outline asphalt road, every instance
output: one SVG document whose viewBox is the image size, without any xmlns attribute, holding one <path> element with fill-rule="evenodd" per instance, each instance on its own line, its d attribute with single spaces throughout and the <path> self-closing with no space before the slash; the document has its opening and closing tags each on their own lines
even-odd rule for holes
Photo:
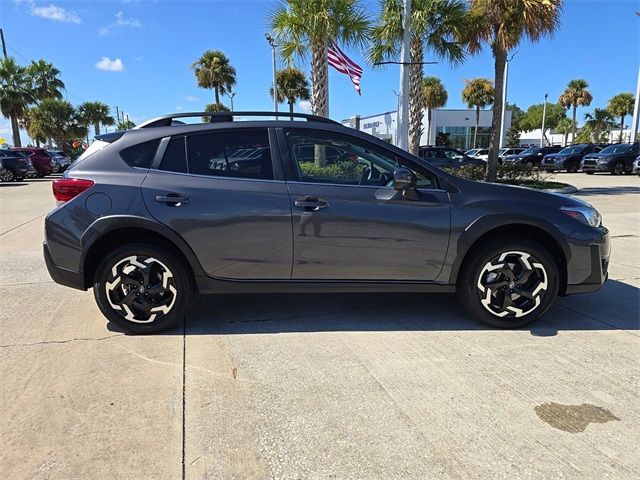
<svg viewBox="0 0 640 480">
<path fill-rule="evenodd" d="M 44 215 L 55 206 L 48 179 L 19 184 L 0 184 L 0 477 L 15 479 L 235 479 L 341 479 L 516 478 L 635 479 L 640 477 L 640 330 L 640 181 L 634 176 L 564 174 L 558 178 L 582 188 L 577 194 L 600 209 L 614 239 L 609 282 L 597 293 L 560 299 L 543 321 L 519 331 L 490 330 L 470 319 L 453 296 L 385 295 L 265 295 L 210 297 L 199 300 L 181 326 L 166 334 L 146 337 L 124 335 L 106 322 L 94 304 L 92 292 L 75 291 L 51 283 L 41 255 Z"/>
</svg>

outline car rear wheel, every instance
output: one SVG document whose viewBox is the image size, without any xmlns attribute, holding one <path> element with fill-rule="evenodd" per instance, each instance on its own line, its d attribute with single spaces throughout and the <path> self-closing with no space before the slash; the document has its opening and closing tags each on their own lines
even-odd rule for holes
<svg viewBox="0 0 640 480">
<path fill-rule="evenodd" d="M 625 167 L 624 162 L 620 161 L 614 165 L 612 172 L 612 174 L 617 175 L 623 175 L 625 172 Z"/>
<path fill-rule="evenodd" d="M 593 175 L 594 173 L 594 171 L 586 171 L 585 173 L 588 175 Z"/>
<path fill-rule="evenodd" d="M 542 245 L 523 237 L 514 236 L 498 241 L 487 243 L 474 252 L 471 261 L 467 263 L 459 277 L 458 294 L 465 307 L 474 317 L 491 326 L 502 328 L 519 328 L 541 317 L 549 309 L 557 295 L 559 282 L 558 266 L 550 253 Z"/>
<path fill-rule="evenodd" d="M 15 180 L 15 174 L 13 170 L 9 168 L 7 168 L 1 173 L 0 174 L 0 181 L 5 182 L 10 182 Z"/>
<path fill-rule="evenodd" d="M 580 166 L 579 163 L 577 163 L 573 162 L 575 163 L 570 163 L 567 169 L 568 173 L 574 173 L 578 172 Z"/>
<path fill-rule="evenodd" d="M 169 252 L 150 244 L 134 243 L 119 248 L 107 255 L 98 268 L 95 277 L 93 289 L 96 301 L 100 309 L 107 319 L 128 332 L 135 333 L 155 333 L 168 328 L 182 320 L 190 305 L 195 292 L 192 275 L 182 262 Z"/>
</svg>

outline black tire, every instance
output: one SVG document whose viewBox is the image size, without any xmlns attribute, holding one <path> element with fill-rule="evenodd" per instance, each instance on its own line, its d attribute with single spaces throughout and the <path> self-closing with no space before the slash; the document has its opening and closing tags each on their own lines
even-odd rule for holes
<svg viewBox="0 0 640 480">
<path fill-rule="evenodd" d="M 570 173 L 574 173 L 578 172 L 580 166 L 579 163 L 575 163 L 575 162 L 568 165 L 567 172 Z"/>
<path fill-rule="evenodd" d="M 596 172 L 592 171 L 586 171 L 585 173 L 588 175 L 592 175 Z"/>
<path fill-rule="evenodd" d="M 534 167 L 534 163 L 531 161 L 527 161 L 525 165 L 530 168 L 533 168 Z"/>
<path fill-rule="evenodd" d="M 472 257 L 465 265 L 460 273 L 457 289 L 458 296 L 469 313 L 479 320 L 491 326 L 505 329 L 518 328 L 535 321 L 546 313 L 556 298 L 559 286 L 559 273 L 557 264 L 550 252 L 540 244 L 524 237 L 508 236 L 501 239 L 493 239 L 479 246 L 471 253 Z M 527 279 L 524 284 L 517 284 L 523 278 Z M 532 268 L 526 270 L 526 263 Z"/>
<path fill-rule="evenodd" d="M 623 161 L 620 161 L 616 162 L 611 171 L 612 175 L 622 175 L 626 173 L 626 169 Z"/>
<path fill-rule="evenodd" d="M 0 181 L 5 182 L 10 182 L 15 181 L 16 177 L 15 173 L 12 168 L 6 168 L 6 173 L 0 179 Z"/>
<path fill-rule="evenodd" d="M 183 319 L 195 295 L 194 279 L 187 266 L 175 256 L 165 250 L 154 245 L 142 243 L 132 243 L 120 247 L 107 255 L 96 271 L 93 288 L 96 301 L 100 309 L 107 319 L 126 331 L 132 333 L 145 334 L 156 333 L 171 327 Z"/>
</svg>

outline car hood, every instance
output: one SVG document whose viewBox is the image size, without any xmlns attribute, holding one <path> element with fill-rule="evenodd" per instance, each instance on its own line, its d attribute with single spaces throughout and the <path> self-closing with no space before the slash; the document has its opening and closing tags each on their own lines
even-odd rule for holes
<svg viewBox="0 0 640 480">
<path fill-rule="evenodd" d="M 602 158 L 606 158 L 611 156 L 615 156 L 617 154 L 609 153 L 604 153 L 606 154 L 598 153 L 593 153 L 585 156 L 584 159 L 588 159 L 591 158 L 595 159 Z"/>
</svg>

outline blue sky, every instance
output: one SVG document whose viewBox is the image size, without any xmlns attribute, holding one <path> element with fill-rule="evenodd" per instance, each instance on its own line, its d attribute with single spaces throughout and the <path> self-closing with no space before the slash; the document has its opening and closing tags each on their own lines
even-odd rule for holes
<svg viewBox="0 0 640 480">
<path fill-rule="evenodd" d="M 266 16 L 275 1 L 120 0 L 116 1 L 0 0 L 0 25 L 4 30 L 8 53 L 25 65 L 28 60 L 42 58 L 57 65 L 67 86 L 67 99 L 76 104 L 86 100 L 99 100 L 125 111 L 137 122 L 163 113 L 200 110 L 213 99 L 212 92 L 197 88 L 190 65 L 206 49 L 223 49 L 237 69 L 238 82 L 234 104 L 236 110 L 270 110 L 272 105 L 268 92 L 271 80 L 270 48 L 263 35 L 268 30 Z M 595 107 L 604 107 L 611 96 L 620 92 L 634 92 L 638 70 L 640 42 L 640 18 L 633 13 L 640 10 L 640 2 L 632 0 L 566 0 L 560 29 L 553 37 L 534 44 L 522 43 L 509 71 L 509 100 L 523 107 L 542 102 L 545 92 L 554 102 L 571 78 L 586 78 L 594 98 L 591 108 L 578 110 L 578 118 Z M 357 114 L 366 115 L 394 109 L 396 102 L 393 90 L 398 90 L 398 66 L 391 66 L 384 70 L 372 70 L 366 66 L 361 52 L 345 49 L 365 69 L 361 82 L 363 93 L 359 98 L 347 76 L 330 70 L 330 116 L 339 120 Z M 439 76 L 450 94 L 447 108 L 464 108 L 460 96 L 464 80 L 480 76 L 493 78 L 493 60 L 486 50 L 455 69 L 444 63 L 425 66 L 425 74 Z M 9 122 L 3 118 L 0 122 L 0 137 L 10 138 Z M 365 1 L 366 8 L 373 16 L 378 10 L 378 1 Z M 299 66 L 309 73 L 308 64 L 300 61 Z"/>
</svg>

